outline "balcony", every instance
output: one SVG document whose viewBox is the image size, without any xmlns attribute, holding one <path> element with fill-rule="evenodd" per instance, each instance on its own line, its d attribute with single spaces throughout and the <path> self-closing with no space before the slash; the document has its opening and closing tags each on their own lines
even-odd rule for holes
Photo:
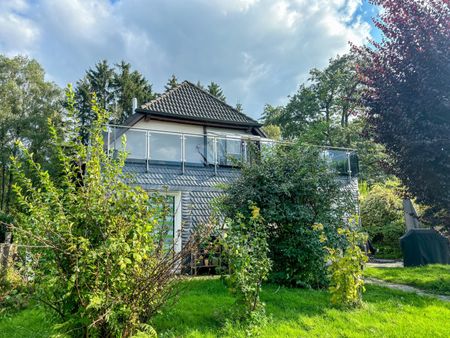
<svg viewBox="0 0 450 338">
<path fill-rule="evenodd" d="M 252 156 L 251 147 L 259 149 L 268 148 L 274 145 L 276 141 L 251 135 L 221 134 L 210 133 L 206 134 L 177 133 L 120 126 L 108 125 L 105 137 L 105 142 L 108 153 L 113 154 L 120 150 L 128 153 L 127 161 L 174 166 L 180 166 L 182 173 L 189 167 L 211 167 L 217 171 L 217 167 L 229 167 L 238 166 L 242 161 L 247 162 L 251 160 Z M 355 152 L 347 149 L 327 149 L 322 150 L 323 157 L 328 160 L 332 168 L 340 175 L 356 175 L 358 171 L 358 160 Z M 122 142 L 122 136 L 126 137 L 125 147 Z"/>
</svg>

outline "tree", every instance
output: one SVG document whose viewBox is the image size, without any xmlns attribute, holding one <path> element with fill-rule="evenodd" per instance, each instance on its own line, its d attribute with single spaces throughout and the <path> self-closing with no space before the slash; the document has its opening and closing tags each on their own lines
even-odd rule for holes
<svg viewBox="0 0 450 338">
<path fill-rule="evenodd" d="M 388 176 L 387 165 L 390 161 L 382 146 L 374 142 L 373 137 L 369 132 L 363 133 L 366 120 L 364 113 L 364 107 L 361 102 L 362 86 L 357 74 L 357 62 L 358 58 L 350 54 L 331 59 L 329 65 L 323 70 L 311 69 L 309 82 L 302 84 L 294 95 L 290 99 L 286 106 L 274 107 L 266 104 L 263 115 L 263 125 L 276 125 L 280 127 L 283 139 L 296 140 L 309 144 L 326 146 L 356 148 L 358 152 L 361 165 L 360 176 L 362 180 L 366 180 L 370 183 L 382 181 Z"/>
<path fill-rule="evenodd" d="M 157 96 L 152 91 L 152 87 L 144 77 L 142 74 L 137 71 L 131 71 L 131 65 L 123 61 L 120 62 L 122 63 L 116 64 L 116 71 L 113 80 L 113 84 L 116 107 L 114 114 L 115 116 L 115 122 L 119 124 L 123 123 L 132 113 L 132 99 L 136 98 L 138 102 L 142 104 L 148 102 Z"/>
<path fill-rule="evenodd" d="M 350 147 L 355 137 L 349 130 L 351 115 L 360 116 L 362 109 L 359 105 L 359 98 L 361 93 L 360 84 L 356 74 L 355 57 L 349 54 L 331 59 L 329 64 L 324 70 L 314 69 L 310 70 L 309 84 L 302 84 L 285 107 L 276 107 L 266 106 L 264 114 L 265 123 L 279 125 L 282 129 L 284 138 L 291 139 L 295 138 L 310 143 L 321 145 Z"/>
<path fill-rule="evenodd" d="M 137 98 L 138 102 L 143 103 L 147 102 L 156 97 L 152 91 L 152 87 L 142 74 L 136 70 L 132 71 L 130 64 L 123 61 L 113 67 L 109 66 L 108 61 L 104 60 L 97 63 L 93 69 L 89 69 L 84 77 L 77 82 L 76 91 L 76 102 L 77 112 L 79 113 L 80 133 L 83 136 L 84 142 L 88 142 L 89 136 L 87 132 L 95 119 L 95 115 L 91 108 L 92 93 L 95 93 L 99 104 L 101 108 L 111 112 L 111 122 L 118 124 L 123 123 L 132 113 L 132 99 Z"/>
<path fill-rule="evenodd" d="M 448 217 L 447 221 L 450 225 L 450 107 L 449 103 L 450 79 L 450 9 L 448 1 L 408 1 L 375 0 L 371 2 L 383 8 L 383 14 L 374 22 L 386 37 L 380 43 L 372 42 L 372 46 L 356 49 L 364 60 L 359 69 L 361 79 L 368 88 L 364 96 L 364 102 L 368 109 L 367 114 L 369 129 L 395 160 L 394 167 L 396 173 L 411 194 L 417 197 L 418 202 L 432 206 L 434 211 L 441 209 Z"/>
<path fill-rule="evenodd" d="M 165 88 L 166 92 L 177 87 L 179 85 L 177 77 L 173 74 L 172 75 L 168 80 L 166 86 L 165 84 Z"/>
<path fill-rule="evenodd" d="M 10 212 L 13 197 L 11 188 L 14 180 L 12 175 L 10 157 L 16 154 L 15 142 L 19 141 L 23 143 L 29 151 L 33 153 L 37 162 L 43 164 L 48 168 L 49 158 L 49 136 L 48 119 L 52 120 L 57 126 L 61 120 L 61 90 L 53 83 L 45 80 L 45 72 L 37 61 L 21 56 L 9 58 L 0 54 L 0 178 L 1 182 L 0 189 L 0 214 Z"/>
<path fill-rule="evenodd" d="M 404 235 L 406 230 L 403 212 L 402 200 L 401 196 L 402 192 L 398 180 L 388 180 L 385 184 L 378 183 L 373 185 L 365 194 L 361 194 L 360 212 L 361 218 L 361 223 L 364 231 L 368 233 L 369 237 L 377 251 L 377 257 L 384 258 L 397 258 L 402 257 L 400 245 L 400 237 Z"/>
<path fill-rule="evenodd" d="M 114 75 L 114 69 L 110 66 L 106 60 L 102 60 L 96 64 L 94 69 L 89 69 L 86 73 L 86 82 L 89 83 L 91 92 L 95 93 L 98 101 L 99 106 L 103 109 L 108 110 L 114 103 L 114 91 L 113 87 Z"/>
<path fill-rule="evenodd" d="M 213 82 L 211 82 L 207 87 L 207 91 L 212 95 L 224 102 L 226 102 L 226 98 L 221 88 L 217 83 Z"/>
<path fill-rule="evenodd" d="M 268 228 L 269 257 L 273 262 L 271 280 L 288 286 L 321 288 L 327 286 L 327 273 L 325 263 L 326 250 L 320 240 L 320 234 L 313 229 L 314 223 L 322 223 L 331 247 L 337 247 L 337 228 L 341 226 L 345 214 L 350 215 L 355 212 L 355 202 L 340 185 L 328 165 L 319 154 L 318 148 L 306 147 L 299 142 L 291 146 L 277 145 L 263 153 L 258 163 L 243 166 L 240 177 L 228 187 L 222 203 L 222 210 L 226 216 L 233 218 L 238 214 L 244 215 L 246 219 L 252 218 L 247 205 L 251 202 L 260 209 L 261 216 Z"/>
<path fill-rule="evenodd" d="M 197 81 L 196 86 L 201 89 L 204 90 L 205 90 L 205 89 L 201 82 L 199 81 Z"/>
<path fill-rule="evenodd" d="M 169 228 L 166 221 L 170 208 L 165 206 L 163 198 L 157 194 L 150 194 L 138 186 L 131 183 L 122 171 L 127 153 L 123 152 L 113 157 L 105 153 L 103 135 L 108 118 L 103 109 L 97 107 L 94 94 L 92 109 L 96 116 L 90 131 L 90 142 L 86 146 L 77 135 L 75 103 L 73 92 L 68 89 L 68 118 L 64 127 L 70 137 L 60 138 L 51 126 L 52 149 L 58 160 L 58 175 L 51 175 L 35 161 L 32 154 L 23 146 L 13 161 L 17 180 L 14 189 L 17 196 L 16 222 L 12 225 L 17 241 L 30 249 L 25 260 L 33 263 L 33 280 L 38 299 L 58 315 L 58 330 L 79 337 L 129 337 L 142 332 L 156 336 L 148 322 L 176 291 L 177 272 L 191 247 L 187 244 L 181 252 L 174 251 L 177 234 L 170 241 Z"/>
<path fill-rule="evenodd" d="M 268 124 L 263 126 L 262 129 L 267 136 L 269 138 L 273 140 L 280 140 L 281 138 L 281 130 L 279 126 L 277 125 Z"/>
</svg>

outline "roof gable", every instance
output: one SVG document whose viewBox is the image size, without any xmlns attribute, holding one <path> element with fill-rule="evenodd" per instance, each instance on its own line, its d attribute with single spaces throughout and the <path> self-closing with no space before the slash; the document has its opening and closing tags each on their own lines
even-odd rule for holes
<svg viewBox="0 0 450 338">
<path fill-rule="evenodd" d="M 171 117 L 201 121 L 218 122 L 238 125 L 260 127 L 259 123 L 239 111 L 233 107 L 223 102 L 206 91 L 187 81 L 184 82 L 153 100 L 141 106 L 138 111 L 144 113 L 153 113 L 160 114 Z"/>
</svg>

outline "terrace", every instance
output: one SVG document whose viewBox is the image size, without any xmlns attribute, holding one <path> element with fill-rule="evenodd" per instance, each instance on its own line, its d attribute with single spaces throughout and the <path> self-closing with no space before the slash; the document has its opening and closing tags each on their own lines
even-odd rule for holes
<svg viewBox="0 0 450 338">
<path fill-rule="evenodd" d="M 144 163 L 148 166 L 155 165 L 178 167 L 183 174 L 192 167 L 210 167 L 217 175 L 219 167 L 237 167 L 239 163 L 251 161 L 253 154 L 252 149 L 269 149 L 279 142 L 266 138 L 245 134 L 222 134 L 211 132 L 200 134 L 171 132 L 115 125 L 108 125 L 105 137 L 106 146 L 108 153 L 114 153 L 118 151 L 124 151 L 128 153 L 127 162 Z M 358 158 L 356 152 L 351 149 L 327 147 L 322 150 L 323 156 L 329 161 L 332 168 L 340 175 L 356 176 L 359 170 L 358 165 Z M 124 135 L 127 142 L 121 142 Z"/>
</svg>

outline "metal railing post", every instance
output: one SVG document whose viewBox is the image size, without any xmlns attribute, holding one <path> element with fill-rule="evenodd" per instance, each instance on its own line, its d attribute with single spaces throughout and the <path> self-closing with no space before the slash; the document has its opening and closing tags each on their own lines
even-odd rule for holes
<svg viewBox="0 0 450 338">
<path fill-rule="evenodd" d="M 214 158 L 213 156 L 214 161 L 214 165 L 215 175 L 217 175 L 218 158 L 217 143 L 217 139 L 215 136 L 213 139 L 213 148 Z"/>
<path fill-rule="evenodd" d="M 183 133 L 180 137 L 181 143 L 181 156 L 182 170 L 182 174 L 186 173 L 185 172 L 185 136 Z"/>
<path fill-rule="evenodd" d="M 146 148 L 146 172 L 149 172 L 149 168 L 150 152 L 150 132 L 148 131 L 147 130 L 145 135 L 146 139 L 146 142 L 145 140 Z"/>
<path fill-rule="evenodd" d="M 347 173 L 348 172 L 349 179 L 350 181 L 352 176 L 351 165 L 351 161 L 350 154 L 351 154 L 350 152 L 346 152 L 347 156 L 348 169 Z"/>
</svg>

